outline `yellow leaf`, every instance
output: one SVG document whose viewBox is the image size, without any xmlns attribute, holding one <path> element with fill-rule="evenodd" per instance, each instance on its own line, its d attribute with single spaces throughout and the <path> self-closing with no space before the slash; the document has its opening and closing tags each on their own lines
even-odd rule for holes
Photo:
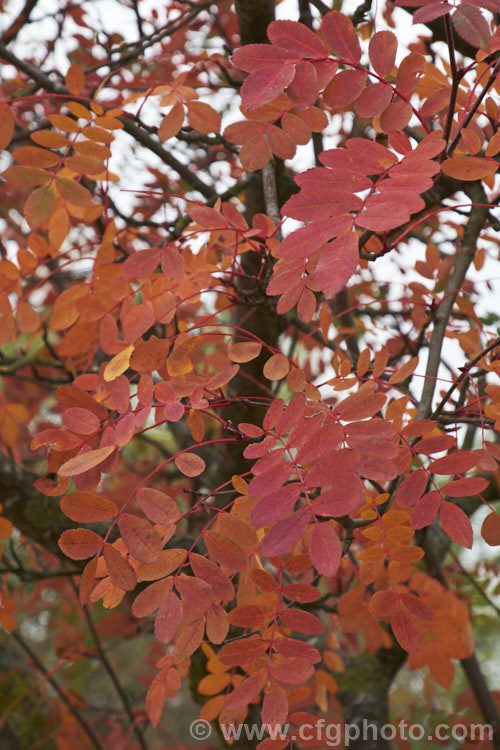
<svg viewBox="0 0 500 750">
<path fill-rule="evenodd" d="M 112 358 L 107 364 L 104 371 L 104 379 L 106 382 L 110 382 L 116 379 L 116 378 L 127 370 L 134 347 L 133 345 L 130 345 Z"/>
</svg>

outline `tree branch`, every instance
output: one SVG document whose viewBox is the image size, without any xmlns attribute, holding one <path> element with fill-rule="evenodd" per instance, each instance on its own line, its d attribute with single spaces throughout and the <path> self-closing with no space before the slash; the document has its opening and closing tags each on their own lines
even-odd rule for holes
<svg viewBox="0 0 500 750">
<path fill-rule="evenodd" d="M 460 247 L 457 253 L 455 264 L 445 291 L 443 300 L 437 309 L 433 331 L 431 336 L 427 366 L 421 399 L 417 412 L 416 419 L 422 419 L 428 417 L 432 409 L 432 403 L 436 385 L 436 380 L 441 359 L 441 350 L 448 323 L 456 297 L 465 280 L 468 269 L 474 258 L 477 246 L 477 240 L 487 220 L 488 214 L 488 208 L 482 205 L 473 205 L 486 202 L 483 188 L 478 181 L 463 189 L 473 202 Z"/>
</svg>

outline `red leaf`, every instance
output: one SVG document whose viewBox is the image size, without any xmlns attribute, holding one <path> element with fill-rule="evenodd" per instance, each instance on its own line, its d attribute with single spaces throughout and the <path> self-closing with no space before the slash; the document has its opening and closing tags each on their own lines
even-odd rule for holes
<svg viewBox="0 0 500 750">
<path fill-rule="evenodd" d="M 324 632 L 324 625 L 315 615 L 298 609 L 289 608 L 280 612 L 279 617 L 284 625 L 300 633 L 311 635 L 318 635 Z"/>
<path fill-rule="evenodd" d="M 275 684 L 271 684 L 265 692 L 261 712 L 262 723 L 270 727 L 282 726 L 286 721 L 288 714 L 288 701 L 286 693 L 280 685 Z"/>
<path fill-rule="evenodd" d="M 313 528 L 309 550 L 309 554 L 312 562 L 317 571 L 322 575 L 329 577 L 335 576 L 340 565 L 342 550 L 342 545 L 336 532 L 330 524 L 332 522 L 322 523 L 316 522 Z"/>
<path fill-rule="evenodd" d="M 297 62 L 294 79 L 287 89 L 287 95 L 297 109 L 303 110 L 315 103 L 320 91 L 320 86 L 314 64 L 307 62 Z M 292 137 L 296 138 L 298 129 L 302 129 L 303 137 L 296 143 L 308 143 L 310 135 L 304 141 L 305 135 L 304 130 L 310 131 L 303 121 L 296 117 L 297 125 L 294 133 L 290 127 L 289 131 Z M 286 129 L 285 123 L 287 118 L 294 117 L 286 112 L 282 121 L 283 126 Z"/>
<path fill-rule="evenodd" d="M 269 525 L 288 516 L 300 496 L 302 486 L 298 483 L 289 483 L 274 492 L 267 494 L 252 508 L 250 516 L 251 523 L 255 526 L 260 526 Z"/>
<path fill-rule="evenodd" d="M 272 677 L 280 682 L 287 684 L 294 684 L 303 683 L 314 674 L 314 667 L 308 659 L 300 657 L 279 657 L 271 664 L 270 673 Z"/>
<path fill-rule="evenodd" d="M 395 499 L 400 508 L 407 508 L 415 504 L 421 498 L 425 491 L 427 484 L 427 475 L 424 469 L 417 469 L 409 474 L 402 482 L 397 492 Z"/>
<path fill-rule="evenodd" d="M 316 648 L 302 640 L 286 637 L 275 638 L 273 644 L 276 651 L 288 657 L 294 657 L 298 656 L 306 659 L 312 663 L 318 663 L 321 661 L 322 657 L 320 653 Z"/>
<path fill-rule="evenodd" d="M 106 563 L 106 568 L 109 575 L 114 586 L 127 591 L 131 591 L 135 588 L 137 581 L 134 570 L 128 562 L 117 549 L 110 544 L 104 544 L 103 556 Z"/>
<path fill-rule="evenodd" d="M 137 499 L 139 505 L 147 517 L 153 522 L 168 525 L 176 522 L 180 516 L 176 502 L 166 494 L 157 490 L 148 488 L 143 488 L 137 491 Z"/>
<path fill-rule="evenodd" d="M 493 511 L 487 515 L 483 522 L 481 529 L 481 535 L 488 545 L 493 546 L 500 546 L 500 517 L 495 510 Z"/>
<path fill-rule="evenodd" d="M 232 56 L 232 61 L 235 66 L 242 70 L 250 73 L 261 68 L 292 62 L 301 60 L 301 55 L 293 49 L 287 50 L 275 47 L 268 44 L 250 44 L 237 49 Z"/>
<path fill-rule="evenodd" d="M 353 69 L 355 70 L 348 69 L 338 72 L 324 90 L 323 95 L 325 102 L 331 107 L 339 110 L 349 106 L 360 96 L 365 87 L 367 79 L 367 73 L 363 70 Z"/>
<path fill-rule="evenodd" d="M 160 554 L 163 546 L 162 540 L 158 533 L 149 522 L 134 515 L 123 513 L 119 520 L 119 526 L 123 541 L 127 549 L 130 553 L 138 562 L 147 563 L 155 562 Z"/>
<path fill-rule="evenodd" d="M 79 407 L 71 407 L 63 413 L 62 418 L 63 424 L 70 430 L 80 435 L 85 435 L 97 432 L 100 426 L 100 420 L 94 413 L 86 409 Z"/>
<path fill-rule="evenodd" d="M 370 61 L 376 73 L 383 77 L 387 76 L 391 73 L 395 63 L 398 43 L 396 35 L 390 31 L 378 31 L 371 37 L 369 45 L 369 55 Z"/>
<path fill-rule="evenodd" d="M 302 58 L 313 59 L 328 57 L 328 50 L 324 44 L 314 32 L 301 23 L 289 20 L 278 20 L 270 23 L 267 30 L 268 37 L 272 44 L 280 48 L 299 54 Z"/>
<path fill-rule="evenodd" d="M 303 537 L 309 521 L 310 514 L 308 508 L 300 508 L 289 517 L 277 522 L 275 526 L 267 533 L 262 545 L 262 552 L 267 557 L 272 557 L 284 554 L 292 549 L 298 544 Z"/>
<path fill-rule="evenodd" d="M 426 23 L 449 13 L 450 10 L 453 10 L 454 6 L 445 2 L 438 2 L 429 6 L 420 8 L 414 13 L 412 22 L 413 24 L 420 23 Z"/>
<path fill-rule="evenodd" d="M 440 512 L 440 518 L 443 529 L 453 542 L 468 548 L 472 548 L 473 540 L 473 532 L 471 522 L 463 510 L 457 506 L 447 501 L 443 501 Z"/>
<path fill-rule="evenodd" d="M 183 608 L 181 602 L 174 592 L 169 592 L 157 612 L 155 620 L 154 632 L 159 641 L 167 644 L 171 642 L 175 635 L 182 621 Z"/>
<path fill-rule="evenodd" d="M 194 577 L 180 574 L 175 580 L 175 585 L 179 594 L 186 604 L 198 610 L 205 611 L 213 604 L 214 599 L 212 590 L 209 584 L 204 581 Z"/>
<path fill-rule="evenodd" d="M 381 82 L 369 84 L 356 100 L 354 106 L 356 112 L 360 117 L 367 118 L 372 118 L 380 113 L 390 104 L 392 97 L 392 91 L 391 87 Z"/>
<path fill-rule="evenodd" d="M 267 669 L 262 668 L 244 680 L 238 685 L 233 692 L 229 694 L 224 703 L 224 710 L 236 710 L 245 707 L 256 698 L 261 692 L 266 682 L 267 676 Z"/>
<path fill-rule="evenodd" d="M 439 459 L 432 461 L 428 467 L 428 471 L 440 475 L 450 475 L 459 474 L 467 471 L 476 465 L 479 460 L 479 456 L 475 452 L 469 451 L 457 451 Z"/>
<path fill-rule="evenodd" d="M 485 52 L 489 52 L 491 45 L 491 37 L 488 23 L 478 8 L 472 5 L 463 3 L 459 5 L 451 16 L 453 24 L 458 34 L 466 41 L 474 47 L 484 50 Z"/>
<path fill-rule="evenodd" d="M 235 594 L 233 585 L 230 580 L 216 564 L 204 557 L 195 553 L 191 553 L 189 560 L 194 575 L 199 578 L 207 582 L 211 587 L 215 597 L 222 600 L 229 601 L 233 599 Z"/>
<path fill-rule="evenodd" d="M 441 499 L 439 491 L 432 491 L 425 494 L 412 508 L 410 512 L 410 523 L 413 529 L 417 530 L 430 525 L 434 520 L 440 507 Z"/>
<path fill-rule="evenodd" d="M 429 622 L 435 621 L 436 617 L 434 611 L 416 596 L 412 594 L 402 593 L 400 597 L 401 604 L 406 608 L 411 615 L 419 619 Z"/>
<path fill-rule="evenodd" d="M 449 482 L 440 487 L 440 491 L 445 495 L 449 497 L 465 497 L 477 495 L 485 490 L 489 485 L 489 480 L 479 477 L 468 477 L 465 478 Z"/>
<path fill-rule="evenodd" d="M 224 664 L 231 667 L 240 666 L 252 663 L 265 653 L 268 648 L 267 641 L 262 640 L 257 636 L 251 636 L 230 642 L 222 646 L 218 654 L 219 660 Z"/>
<path fill-rule="evenodd" d="M 349 232 L 328 243 L 322 253 L 316 268 L 316 277 L 320 287 L 328 300 L 342 289 L 355 271 L 358 263 L 358 238 L 355 233 Z"/>
<path fill-rule="evenodd" d="M 181 473 L 189 477 L 194 477 L 200 475 L 205 469 L 205 463 L 203 459 L 196 454 L 189 452 L 179 454 L 175 457 L 174 462 Z"/>
<path fill-rule="evenodd" d="M 244 109 L 248 111 L 258 108 L 274 100 L 292 81 L 295 74 L 295 66 L 289 62 L 284 64 L 278 64 L 259 69 L 249 75 L 243 84 L 240 91 Z"/>
<path fill-rule="evenodd" d="M 124 279 L 137 279 L 150 277 L 156 268 L 158 264 L 160 256 L 160 249 L 148 249 L 135 252 L 126 259 L 121 268 L 120 277 Z"/>
<path fill-rule="evenodd" d="M 361 58 L 361 49 L 357 32 L 349 18 L 345 15 L 337 11 L 331 11 L 323 17 L 321 29 L 327 43 L 336 56 L 341 59 L 353 63 L 358 63 Z"/>
<path fill-rule="evenodd" d="M 100 550 L 103 544 L 103 539 L 99 534 L 87 529 L 71 529 L 63 532 L 58 543 L 60 548 L 67 557 L 74 560 L 84 560 L 97 554 Z"/>
<path fill-rule="evenodd" d="M 409 615 L 408 615 L 398 608 L 391 619 L 391 627 L 396 638 L 401 647 L 408 652 L 411 653 L 417 650 L 419 643 L 418 633 Z"/>
</svg>

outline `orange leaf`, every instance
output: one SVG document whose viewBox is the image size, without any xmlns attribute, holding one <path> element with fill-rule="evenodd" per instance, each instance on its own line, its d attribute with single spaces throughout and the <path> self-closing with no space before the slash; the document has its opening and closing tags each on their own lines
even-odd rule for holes
<svg viewBox="0 0 500 750">
<path fill-rule="evenodd" d="M 229 621 L 231 625 L 243 628 L 256 628 L 260 627 L 268 622 L 272 615 L 270 610 L 262 606 L 250 604 L 244 604 L 233 609 L 229 614 Z"/>
<path fill-rule="evenodd" d="M 64 132 L 70 132 L 75 133 L 80 131 L 80 127 L 76 121 L 71 118 L 67 116 L 58 114 L 49 115 L 48 119 L 55 128 Z"/>
<path fill-rule="evenodd" d="M 101 496 L 91 492 L 71 492 L 61 499 L 61 508 L 64 514 L 70 519 L 80 523 L 91 523 L 107 521 L 116 516 L 118 512 L 118 508 L 115 503 Z"/>
<path fill-rule="evenodd" d="M 147 563 L 155 562 L 158 558 L 162 550 L 163 545 L 161 537 L 151 524 L 147 521 L 131 514 L 125 513 L 120 517 L 119 526 L 123 541 L 127 549 L 130 553 L 138 562 Z"/>
<path fill-rule="evenodd" d="M 184 106 L 179 102 L 177 102 L 170 111 L 162 120 L 158 129 L 158 135 L 161 141 L 165 141 L 176 135 L 179 131 L 184 121 Z"/>
<path fill-rule="evenodd" d="M 175 463 L 180 472 L 186 476 L 193 477 L 200 475 L 205 469 L 206 465 L 203 459 L 196 454 L 188 452 L 177 455 L 174 460 Z"/>
<path fill-rule="evenodd" d="M 500 546 L 500 516 L 494 511 L 493 511 L 487 515 L 483 522 L 481 529 L 481 535 L 488 545 L 493 546 Z"/>
<path fill-rule="evenodd" d="M 368 611 L 372 614 L 378 617 L 383 617 L 392 615 L 398 605 L 398 597 L 394 592 L 386 590 L 378 591 L 372 596 L 369 604 Z"/>
<path fill-rule="evenodd" d="M 59 476 L 73 476 L 81 474 L 88 471 L 101 463 L 113 453 L 115 446 L 113 445 L 81 453 L 65 462 L 58 470 Z"/>
<path fill-rule="evenodd" d="M 221 117 L 217 111 L 208 104 L 198 101 L 192 101 L 186 104 L 189 124 L 192 128 L 202 134 L 207 134 L 212 132 L 216 133 L 220 133 L 221 129 Z"/>
<path fill-rule="evenodd" d="M 92 591 L 94 587 L 96 577 L 96 573 L 98 561 L 97 557 L 95 557 L 88 562 L 83 571 L 80 579 L 79 592 L 79 596 L 80 604 L 83 606 L 89 602 Z"/>
<path fill-rule="evenodd" d="M 268 647 L 268 643 L 257 636 L 251 636 L 249 637 L 231 641 L 222 646 L 218 654 L 219 660 L 224 664 L 231 667 L 240 666 L 252 663 L 265 653 Z"/>
<path fill-rule="evenodd" d="M 162 578 L 178 568 L 182 565 L 186 558 L 187 553 L 184 549 L 172 548 L 174 549 L 163 550 L 156 561 L 152 563 L 142 563 L 137 566 L 137 581 L 143 581 L 156 580 Z"/>
<path fill-rule="evenodd" d="M 50 175 L 43 169 L 36 167 L 14 165 L 5 170 L 2 174 L 2 177 L 13 187 L 34 187 L 46 184 L 50 179 Z"/>
<path fill-rule="evenodd" d="M 67 557 L 74 560 L 83 560 L 98 554 L 103 544 L 103 539 L 99 534 L 87 529 L 78 528 L 64 531 L 61 536 L 58 543 L 60 548 Z"/>
<path fill-rule="evenodd" d="M 4 103 L 0 103 L 0 150 L 6 149 L 9 145 L 14 133 L 15 125 L 13 116 L 10 107 Z"/>
<path fill-rule="evenodd" d="M 442 165 L 442 169 L 445 174 L 455 179 L 463 181 L 473 181 L 485 178 L 490 175 L 495 173 L 499 166 L 498 162 L 493 159 L 480 157 L 464 156 L 454 156 L 444 161 Z"/>
<path fill-rule="evenodd" d="M 214 604 L 207 610 L 206 625 L 206 634 L 211 643 L 218 644 L 223 643 L 228 633 L 229 625 L 227 613 L 222 606 L 218 604 Z"/>
<path fill-rule="evenodd" d="M 15 149 L 12 153 L 12 155 L 19 164 L 32 167 L 45 168 L 54 167 L 60 163 L 60 157 L 51 151 L 46 149 L 30 146 L 26 146 Z"/>
<path fill-rule="evenodd" d="M 155 582 L 147 587 L 136 597 L 132 606 L 132 614 L 138 618 L 146 617 L 152 614 L 160 607 L 172 590 L 173 579 L 171 577 Z"/>
<path fill-rule="evenodd" d="M 419 361 L 419 357 L 413 357 L 405 363 L 391 376 L 389 380 L 389 384 L 395 384 L 403 381 L 412 375 L 418 365 Z"/>
<path fill-rule="evenodd" d="M 40 317 L 36 311 L 32 307 L 32 306 L 21 300 L 18 304 L 16 312 L 16 323 L 18 330 L 22 333 L 26 333 L 31 334 L 38 330 L 40 323 Z"/>
<path fill-rule="evenodd" d="M 14 529 L 13 524 L 6 518 L 0 516 L 0 539 L 8 539 L 11 535 Z"/>
<path fill-rule="evenodd" d="M 140 506 L 144 513 L 152 522 L 168 525 L 176 522 L 180 515 L 177 505 L 174 500 L 164 493 L 154 489 L 148 488 L 143 488 L 137 491 L 137 499 Z"/>
<path fill-rule="evenodd" d="M 129 563 L 116 548 L 109 544 L 105 544 L 103 552 L 103 556 L 106 563 L 106 568 L 113 584 L 115 586 L 126 591 L 130 591 L 134 590 L 137 582 L 134 570 Z"/>
<path fill-rule="evenodd" d="M 83 90 L 85 83 L 85 76 L 81 67 L 75 64 L 71 64 L 65 76 L 65 82 L 68 89 L 73 95 L 77 96 Z"/>
<path fill-rule="evenodd" d="M 200 646 L 203 640 L 205 625 L 205 615 L 202 616 L 190 622 L 182 628 L 176 637 L 175 642 L 174 660 L 176 664 L 180 664 L 191 656 Z"/>
<path fill-rule="evenodd" d="M 73 205 L 85 208 L 92 206 L 92 197 L 90 191 L 72 179 L 57 177 L 55 181 L 57 189 L 61 197 L 67 202 Z"/>
<path fill-rule="evenodd" d="M 167 696 L 165 680 L 165 674 L 168 670 L 162 670 L 154 679 L 149 688 L 146 696 L 145 705 L 147 714 L 153 728 L 156 728 L 160 720 Z"/>
<path fill-rule="evenodd" d="M 410 653 L 414 652 L 418 648 L 419 640 L 417 631 L 409 615 L 408 615 L 398 608 L 395 612 L 391 619 L 391 626 L 394 634 L 398 642 L 403 649 Z"/>
<path fill-rule="evenodd" d="M 243 342 L 237 343 L 231 346 L 228 352 L 229 358 L 234 362 L 242 363 L 250 361 L 256 358 L 260 353 L 262 346 L 259 342 L 253 341 Z"/>
<path fill-rule="evenodd" d="M 302 584 L 299 583 L 295 584 L 288 584 L 284 586 L 282 592 L 285 597 L 291 600 L 303 603 L 307 603 L 315 601 L 321 596 L 320 593 L 316 587 L 308 584 Z M 271 577 L 273 581 L 275 580 Z"/>
<path fill-rule="evenodd" d="M 263 369 L 263 373 L 266 378 L 273 381 L 281 380 L 283 378 L 287 375 L 290 369 L 290 363 L 287 357 L 280 353 L 278 353 L 271 356 L 266 362 Z"/>
<path fill-rule="evenodd" d="M 28 198 L 25 204 L 24 209 L 25 218 L 32 229 L 35 229 L 45 222 L 50 217 L 54 210 L 56 205 L 56 196 L 54 190 L 49 186 L 43 186 L 36 189 Z"/>
</svg>

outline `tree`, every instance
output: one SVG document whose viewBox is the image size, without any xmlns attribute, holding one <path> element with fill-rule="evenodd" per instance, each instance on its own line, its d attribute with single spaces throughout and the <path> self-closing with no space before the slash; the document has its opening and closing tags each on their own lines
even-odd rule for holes
<svg viewBox="0 0 500 750">
<path fill-rule="evenodd" d="M 51 17 L 41 0 L 30 0 L 8 17 L 1 41 L 2 255 L 0 262 L 0 470 L 3 546 L 0 603 L 4 680 L 2 747 L 164 748 L 175 696 L 190 694 L 202 707 L 187 707 L 182 718 L 214 723 L 209 747 L 223 746 L 228 725 L 266 724 L 267 733 L 239 745 L 273 748 L 334 745 L 332 727 L 350 726 L 350 747 L 389 748 L 388 732 L 356 737 L 356 727 L 419 720 L 432 736 L 436 722 L 500 726 L 497 701 L 474 649 L 474 628 L 495 648 L 497 561 L 483 552 L 500 544 L 500 520 L 497 512 L 500 410 L 498 314 L 493 282 L 498 273 L 499 37 L 497 0 L 388 2 L 375 19 L 370 1 L 350 10 L 318 0 L 290 2 L 287 19 L 276 20 L 273 0 L 168 1 L 159 9 L 144 2 L 64 4 Z M 389 709 L 388 693 L 402 667 L 424 676 L 427 684 Z M 478 739 L 471 731 L 467 747 L 500 747 L 500 732 Z M 395 25 L 412 21 L 425 30 L 405 43 Z M 460 560 L 461 547 L 477 550 L 472 565 Z M 269 736 L 288 721 L 294 738 Z M 432 694 L 434 716 L 418 719 Z"/>
</svg>

